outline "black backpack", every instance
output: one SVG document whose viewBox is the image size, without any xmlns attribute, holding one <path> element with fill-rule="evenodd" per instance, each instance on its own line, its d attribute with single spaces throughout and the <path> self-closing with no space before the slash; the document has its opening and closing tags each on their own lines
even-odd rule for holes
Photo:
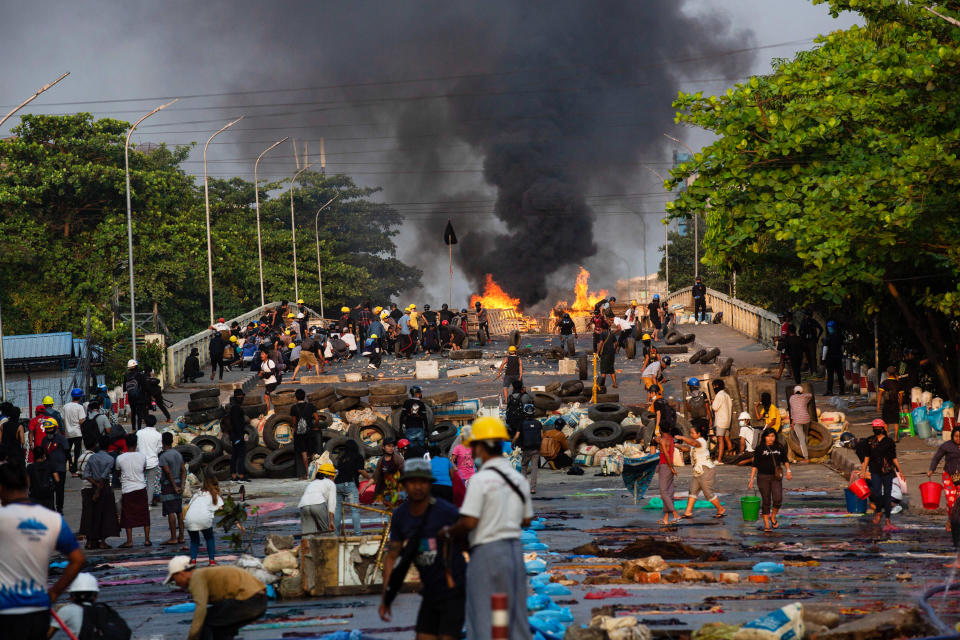
<svg viewBox="0 0 960 640">
<path fill-rule="evenodd" d="M 97 424 L 95 417 L 89 416 L 83 420 L 80 426 L 83 445 L 87 450 L 93 450 L 98 443 L 100 434 L 99 427 Z"/>
<path fill-rule="evenodd" d="M 30 496 L 40 499 L 52 498 L 54 495 L 55 488 L 52 476 L 52 467 L 49 461 L 41 463 L 34 463 L 30 468 L 32 472 L 30 474 Z"/>
<path fill-rule="evenodd" d="M 537 420 L 525 420 L 520 427 L 520 433 L 519 442 L 521 450 L 540 450 L 542 439 L 542 426 Z"/>
<path fill-rule="evenodd" d="M 84 607 L 83 621 L 78 636 L 78 640 L 129 640 L 132 634 L 131 629 L 119 614 L 107 604 L 97 602 Z"/>
<path fill-rule="evenodd" d="M 523 416 L 523 394 L 519 393 L 511 393 L 508 397 L 506 409 L 506 422 L 512 422 L 522 420 Z"/>
<path fill-rule="evenodd" d="M 124 392 L 131 396 L 136 396 L 140 394 L 141 390 L 139 378 L 137 375 L 133 375 L 124 381 L 123 388 Z"/>
</svg>

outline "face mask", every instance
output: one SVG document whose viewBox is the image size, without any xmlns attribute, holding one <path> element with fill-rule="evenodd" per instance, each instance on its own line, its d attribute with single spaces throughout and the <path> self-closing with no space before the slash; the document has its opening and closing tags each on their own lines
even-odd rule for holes
<svg viewBox="0 0 960 640">
<path fill-rule="evenodd" d="M 881 428 L 874 428 L 873 431 L 874 435 L 879 435 L 884 434 L 885 430 Z"/>
<path fill-rule="evenodd" d="M 482 466 L 483 462 L 482 458 L 478 457 L 474 458 L 474 463 L 476 468 L 480 468 Z"/>
</svg>

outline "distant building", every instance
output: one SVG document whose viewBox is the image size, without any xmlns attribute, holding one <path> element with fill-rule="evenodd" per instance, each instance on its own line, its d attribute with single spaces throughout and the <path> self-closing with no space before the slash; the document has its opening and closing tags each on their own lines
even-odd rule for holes
<svg viewBox="0 0 960 640">
<path fill-rule="evenodd" d="M 3 358 L 6 380 L 6 399 L 21 408 L 23 417 L 32 416 L 34 407 L 39 404 L 44 396 L 50 395 L 58 406 L 68 401 L 78 363 L 86 354 L 86 340 L 73 338 L 70 332 L 57 333 L 3 336 Z M 96 382 L 102 382 L 101 375 Z M 77 386 L 84 386 L 80 381 Z"/>
<path fill-rule="evenodd" d="M 616 286 L 616 296 L 619 302 L 627 302 L 632 299 L 636 299 L 641 304 L 646 304 L 652 299 L 653 295 L 658 294 L 663 298 L 666 294 L 666 283 L 659 278 L 658 274 L 656 272 L 644 276 L 640 276 L 632 278 L 618 280 Z"/>
</svg>

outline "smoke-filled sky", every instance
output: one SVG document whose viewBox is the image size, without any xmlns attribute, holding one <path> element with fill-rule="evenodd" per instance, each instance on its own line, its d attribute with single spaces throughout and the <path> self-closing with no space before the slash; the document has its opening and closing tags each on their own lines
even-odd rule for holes
<svg viewBox="0 0 960 640">
<path fill-rule="evenodd" d="M 252 178 L 253 160 L 275 140 L 291 135 L 318 162 L 323 138 L 327 171 L 349 173 L 361 184 L 384 187 L 378 198 L 394 204 L 407 220 L 398 238 L 401 258 L 424 269 L 424 290 L 406 294 L 419 302 L 446 301 L 448 272 L 441 231 L 450 217 L 462 242 L 455 249 L 455 302 L 464 300 L 488 271 L 528 307 L 565 293 L 581 263 L 592 270 L 591 288 L 614 288 L 616 278 L 655 271 L 663 230 L 660 221 L 666 197 L 653 171 L 665 174 L 677 145 L 663 136 L 666 132 L 695 147 L 709 141 L 703 133 L 676 127 L 670 102 L 680 89 L 720 93 L 751 74 L 768 71 L 770 60 L 810 46 L 814 35 L 849 26 L 852 18 L 831 19 L 824 8 L 803 0 L 668 0 L 533 3 L 517 0 L 386 2 L 260 2 L 213 0 L 202 2 L 46 2 L 6 0 L 0 24 L 0 52 L 4 60 L 0 114 L 64 71 L 72 74 L 25 111 L 53 113 L 84 111 L 131 121 L 174 96 L 182 100 L 140 126 L 137 142 L 199 143 L 234 116 L 246 119 L 215 140 L 208 155 L 211 176 Z M 292 144 L 287 142 L 261 162 L 262 178 L 289 177 L 295 171 Z M 185 168 L 200 175 L 200 153 L 195 153 Z"/>
</svg>

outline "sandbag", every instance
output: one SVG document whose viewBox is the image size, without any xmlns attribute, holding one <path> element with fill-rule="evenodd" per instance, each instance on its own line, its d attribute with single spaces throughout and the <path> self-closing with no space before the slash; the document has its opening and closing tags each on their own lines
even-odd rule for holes
<svg viewBox="0 0 960 640">
<path fill-rule="evenodd" d="M 284 550 L 267 556 L 263 561 L 262 565 L 265 570 L 271 573 L 277 573 L 281 572 L 285 569 L 297 569 L 299 565 L 297 557 L 290 550 Z"/>
<path fill-rule="evenodd" d="M 733 636 L 733 640 L 792 640 L 804 637 L 803 605 L 799 603 L 793 603 L 747 623 Z"/>
</svg>

